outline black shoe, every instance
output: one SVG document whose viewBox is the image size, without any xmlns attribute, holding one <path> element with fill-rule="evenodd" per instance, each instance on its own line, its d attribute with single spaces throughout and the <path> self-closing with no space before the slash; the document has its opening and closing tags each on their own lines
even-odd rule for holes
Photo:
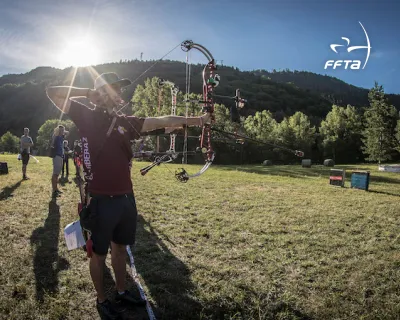
<svg viewBox="0 0 400 320">
<path fill-rule="evenodd" d="M 98 303 L 100 302 L 96 301 L 96 307 L 102 319 L 112 319 L 112 320 L 116 319 L 120 319 L 120 314 L 116 311 L 111 302 L 107 299 L 102 303 Z"/>
<path fill-rule="evenodd" d="M 26 176 L 23 176 L 23 180 L 30 180 L 30 178 Z"/>
<path fill-rule="evenodd" d="M 115 297 L 115 301 L 118 303 L 125 303 L 138 306 L 142 306 L 146 305 L 146 301 L 140 298 L 133 296 L 131 292 L 127 290 L 124 290 L 126 291 L 122 294 L 118 294 L 120 293 L 116 292 Z"/>
</svg>

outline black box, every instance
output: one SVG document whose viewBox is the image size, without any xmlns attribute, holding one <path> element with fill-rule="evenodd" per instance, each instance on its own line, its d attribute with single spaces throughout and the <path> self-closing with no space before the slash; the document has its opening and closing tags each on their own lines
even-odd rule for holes
<svg viewBox="0 0 400 320">
<path fill-rule="evenodd" d="M 8 166 L 6 162 L 0 162 L 0 174 L 8 174 Z"/>
</svg>

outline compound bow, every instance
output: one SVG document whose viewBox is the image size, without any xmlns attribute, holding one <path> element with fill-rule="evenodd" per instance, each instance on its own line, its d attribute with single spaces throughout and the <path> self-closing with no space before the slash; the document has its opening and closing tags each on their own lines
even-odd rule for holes
<svg viewBox="0 0 400 320">
<path fill-rule="evenodd" d="M 181 182 L 186 182 L 190 179 L 201 175 L 210 167 L 213 162 L 215 157 L 215 153 L 211 144 L 211 130 L 228 136 L 236 138 L 236 141 L 241 143 L 245 140 L 278 148 L 294 153 L 297 157 L 303 157 L 304 153 L 299 150 L 295 150 L 282 146 L 258 140 L 242 135 L 237 134 L 237 128 L 234 133 L 220 130 L 211 126 L 215 121 L 214 110 L 214 97 L 227 98 L 235 100 L 235 105 L 231 107 L 230 113 L 232 122 L 240 123 L 239 109 L 241 109 L 247 101 L 240 96 L 240 91 L 238 88 L 234 97 L 224 96 L 214 94 L 214 88 L 219 85 L 220 77 L 216 72 L 217 67 L 214 59 L 210 51 L 203 46 L 190 40 L 187 40 L 181 43 L 181 49 L 185 52 L 195 49 L 204 55 L 209 62 L 204 66 L 202 74 L 203 87 L 202 100 L 196 102 L 202 104 L 202 112 L 210 114 L 211 122 L 203 125 L 200 139 L 200 146 L 195 150 L 202 153 L 205 161 L 203 167 L 196 173 L 190 174 L 183 168 L 178 169 L 175 173 L 176 179 Z M 140 170 L 141 174 L 144 175 L 154 167 L 162 163 L 166 163 L 174 161 L 181 152 L 175 152 L 175 142 L 176 134 L 170 133 L 170 149 L 162 155 L 158 153 L 153 163 Z M 177 88 L 172 82 L 161 80 L 159 86 L 167 85 L 171 86 L 172 100 L 172 115 L 175 115 L 176 107 L 176 100 Z M 187 62 L 186 77 L 186 118 L 188 115 L 188 111 L 190 80 L 190 73 Z M 187 151 L 187 125 L 185 131 L 185 144 L 183 152 L 183 163 L 186 163 L 185 159 L 188 154 L 195 154 Z M 140 77 L 156 64 L 158 61 L 139 76 Z"/>
<path fill-rule="evenodd" d="M 196 173 L 190 174 L 183 168 L 178 169 L 175 173 L 177 180 L 181 182 L 186 182 L 190 179 L 201 175 L 210 167 L 215 157 L 215 153 L 211 144 L 211 124 L 215 121 L 214 110 L 213 90 L 219 84 L 220 78 L 215 72 L 217 68 L 215 61 L 211 53 L 205 47 L 190 40 L 187 40 L 181 43 L 181 49 L 186 52 L 195 49 L 203 54 L 209 62 L 204 66 L 202 74 L 203 88 L 203 100 L 199 102 L 202 104 L 202 113 L 209 113 L 211 118 L 211 123 L 205 123 L 204 122 L 200 139 L 200 147 L 196 148 L 203 154 L 205 161 L 204 166 Z M 186 77 L 186 110 L 188 110 L 189 96 L 189 92 L 188 71 Z M 185 142 L 188 136 L 185 133 Z"/>
<path fill-rule="evenodd" d="M 210 167 L 215 157 L 215 153 L 211 144 L 211 124 L 215 121 L 214 112 L 213 90 L 219 84 L 220 76 L 214 72 L 217 70 L 215 61 L 211 53 L 205 47 L 190 40 L 187 40 L 181 43 L 181 49 L 185 52 L 195 49 L 204 55 L 208 62 L 204 67 L 202 73 L 203 89 L 202 100 L 195 102 L 202 104 L 202 113 L 210 113 L 211 123 L 205 123 L 203 125 L 201 134 L 199 138 L 200 146 L 195 150 L 202 153 L 205 161 L 203 167 L 196 173 L 190 174 L 183 168 L 178 169 L 175 173 L 176 179 L 181 182 L 186 182 L 190 179 L 201 175 Z M 166 154 L 159 156 L 148 166 L 139 170 L 143 176 L 154 167 L 162 163 L 170 162 L 176 158 L 178 154 L 175 150 L 175 140 L 176 134 L 170 134 L 170 149 Z M 172 113 L 174 116 L 176 109 L 176 99 L 177 89 L 173 83 L 168 81 L 162 81 L 160 85 L 170 85 L 172 94 Z M 188 115 L 189 92 L 190 74 L 187 67 L 186 78 L 186 118 Z M 193 153 L 187 151 L 187 127 L 186 125 L 185 136 L 185 145 L 183 153 L 185 159 L 187 155 Z"/>
</svg>

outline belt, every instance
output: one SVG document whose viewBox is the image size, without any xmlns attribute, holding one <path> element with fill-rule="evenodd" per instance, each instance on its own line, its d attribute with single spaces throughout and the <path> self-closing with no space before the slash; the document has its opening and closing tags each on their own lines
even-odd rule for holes
<svg viewBox="0 0 400 320">
<path fill-rule="evenodd" d="M 90 197 L 99 199 L 102 198 L 116 199 L 117 198 L 127 197 L 132 194 L 130 193 L 129 193 L 118 195 L 107 195 L 99 194 L 89 193 Z"/>
</svg>

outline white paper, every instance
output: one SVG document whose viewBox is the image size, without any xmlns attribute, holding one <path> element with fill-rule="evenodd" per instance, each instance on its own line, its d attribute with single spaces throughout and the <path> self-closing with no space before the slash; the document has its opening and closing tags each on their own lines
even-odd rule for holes
<svg viewBox="0 0 400 320">
<path fill-rule="evenodd" d="M 81 227 L 80 222 L 79 220 L 76 221 L 71 223 L 65 227 L 64 232 L 65 239 L 67 246 L 68 250 L 71 250 L 82 247 L 85 243 Z"/>
</svg>

